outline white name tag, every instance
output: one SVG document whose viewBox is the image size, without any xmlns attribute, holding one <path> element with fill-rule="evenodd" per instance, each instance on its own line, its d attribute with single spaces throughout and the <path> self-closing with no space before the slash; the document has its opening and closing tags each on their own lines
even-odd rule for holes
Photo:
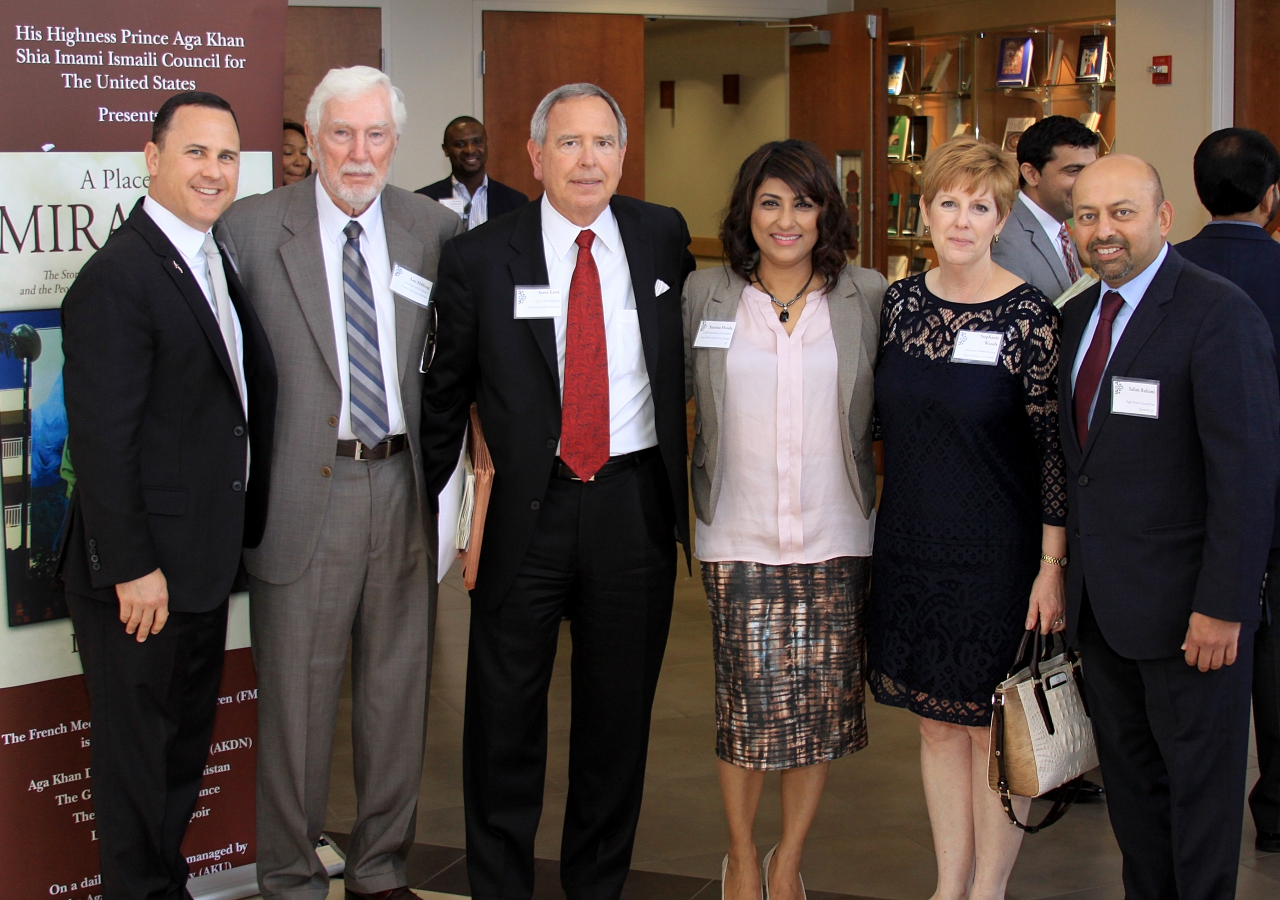
<svg viewBox="0 0 1280 900">
<path fill-rule="evenodd" d="M 960 331 L 956 335 L 951 361 L 959 363 L 987 365 L 997 365 L 1005 334 L 1000 332 Z"/>
<path fill-rule="evenodd" d="M 563 297 L 561 292 L 548 286 L 518 286 L 515 289 L 514 315 L 516 319 L 555 318 L 563 314 Z"/>
<path fill-rule="evenodd" d="M 1159 418 L 1159 381 L 1155 380 L 1124 378 L 1112 376 L 1111 413 L 1116 414 L 1153 418 Z"/>
<path fill-rule="evenodd" d="M 396 294 L 420 306 L 425 307 L 429 306 L 431 290 L 433 286 L 432 282 L 396 263 L 393 267 L 390 288 Z"/>
<path fill-rule="evenodd" d="M 448 197 L 437 201 L 442 205 L 449 209 L 461 217 L 464 217 L 464 212 L 466 205 L 465 201 L 457 198 Z"/>
<path fill-rule="evenodd" d="M 708 348 L 729 349 L 736 325 L 736 321 L 720 321 L 702 320 L 692 346 L 699 348 Z"/>
</svg>

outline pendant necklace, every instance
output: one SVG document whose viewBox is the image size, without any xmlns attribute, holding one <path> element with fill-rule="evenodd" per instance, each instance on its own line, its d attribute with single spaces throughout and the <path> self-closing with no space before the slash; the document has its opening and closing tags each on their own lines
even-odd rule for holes
<svg viewBox="0 0 1280 900">
<path fill-rule="evenodd" d="M 785 303 L 780 302 L 776 298 L 765 286 L 762 281 L 757 275 L 756 280 L 769 296 L 772 303 L 780 309 L 779 317 L 779 322 L 784 324 L 788 322 L 790 317 L 789 311 L 789 307 L 799 300 L 804 294 L 812 280 L 812 273 L 809 278 L 805 283 L 797 294 L 789 301 Z"/>
</svg>

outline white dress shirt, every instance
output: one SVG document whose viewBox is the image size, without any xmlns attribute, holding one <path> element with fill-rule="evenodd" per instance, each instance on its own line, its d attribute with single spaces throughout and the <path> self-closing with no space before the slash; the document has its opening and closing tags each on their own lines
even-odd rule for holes
<svg viewBox="0 0 1280 900">
<path fill-rule="evenodd" d="M 453 186 L 453 197 L 465 203 L 470 203 L 471 207 L 467 220 L 468 231 L 487 221 L 487 199 L 489 180 L 486 174 L 481 185 L 472 196 L 466 186 L 457 180 L 454 176 L 450 175 Z"/>
<path fill-rule="evenodd" d="M 406 429 L 400 390 L 397 360 L 395 306 L 390 286 L 391 268 L 379 196 L 361 215 L 355 218 L 363 230 L 359 239 L 360 250 L 368 269 L 376 312 L 379 347 L 385 391 L 388 403 L 388 436 L 403 433 Z M 352 218 L 335 205 L 318 177 L 315 181 L 316 203 L 336 345 L 340 379 L 341 401 L 338 431 L 338 440 L 355 440 L 350 418 L 350 386 L 345 297 L 342 275 L 342 261 L 346 238 L 343 231 Z"/>
<path fill-rule="evenodd" d="M 1034 216 L 1049 239 L 1064 270 L 1069 271 L 1060 238 L 1060 234 L 1063 223 L 1058 221 L 1049 213 L 1042 208 L 1024 192 L 1019 191 L 1018 199 Z"/>
<path fill-rule="evenodd" d="M 1109 290 L 1117 290 L 1123 301 L 1112 326 L 1111 343 L 1107 358 L 1108 363 L 1128 323 L 1167 256 L 1169 244 L 1165 243 L 1157 257 L 1149 266 L 1128 282 L 1117 288 L 1113 288 L 1104 281 L 1101 286 L 1100 300 L 1094 307 L 1083 334 L 1073 365 L 1071 374 L 1073 393 L 1079 371 L 1097 328 L 1100 319 L 1101 299 Z M 1091 402 L 1089 417 L 1091 423 L 1099 392 L 1102 386 L 1100 382 L 1098 391 Z"/>
<path fill-rule="evenodd" d="M 560 384 L 563 397 L 569 290 L 579 251 L 575 242 L 581 230 L 590 230 L 596 235 L 591 249 L 600 279 L 606 341 L 610 392 L 610 455 L 617 456 L 657 445 L 654 405 L 644 355 L 635 298 L 627 259 L 616 220 L 608 206 L 587 229 L 575 225 L 554 209 L 544 193 L 541 203 L 542 233 L 550 287 L 562 292 L 564 315 L 554 318 Z"/>
<path fill-rule="evenodd" d="M 215 322 L 219 319 L 215 300 L 209 282 L 209 275 L 203 245 L 207 232 L 202 232 L 188 225 L 148 195 L 144 200 L 143 208 L 179 252 L 204 295 L 213 313 Z M 238 363 L 240 398 L 247 398 L 248 394 L 243 374 L 244 370 L 243 335 L 238 316 L 233 306 L 231 310 Z M 224 271 L 227 264 L 224 256 Z"/>
</svg>

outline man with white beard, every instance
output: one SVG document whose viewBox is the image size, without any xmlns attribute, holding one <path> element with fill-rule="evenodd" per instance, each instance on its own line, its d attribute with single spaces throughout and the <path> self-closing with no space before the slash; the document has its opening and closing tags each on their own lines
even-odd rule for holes
<svg viewBox="0 0 1280 900">
<path fill-rule="evenodd" d="M 259 547 L 244 556 L 250 584 L 252 637 L 259 679 L 257 830 L 258 882 L 266 900 L 321 900 L 328 895 L 328 878 L 315 848 L 325 821 L 333 734 L 348 642 L 352 645 L 352 724 L 357 813 L 347 854 L 346 898 L 409 898 L 404 861 L 413 841 L 424 744 L 429 664 L 435 601 L 435 521 L 425 495 L 419 441 L 421 366 L 432 314 L 426 305 L 442 245 L 464 227 L 458 216 L 428 198 L 385 184 L 405 118 L 403 95 L 380 70 L 360 66 L 329 71 L 313 93 L 306 111 L 307 140 L 317 173 L 291 186 L 236 202 L 220 221 L 218 231 L 275 351 L 279 375 L 273 471 L 265 534 Z"/>
</svg>

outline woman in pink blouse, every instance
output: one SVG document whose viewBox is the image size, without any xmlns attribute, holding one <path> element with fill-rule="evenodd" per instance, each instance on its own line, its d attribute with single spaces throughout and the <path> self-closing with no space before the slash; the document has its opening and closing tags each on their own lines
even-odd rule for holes
<svg viewBox="0 0 1280 900">
<path fill-rule="evenodd" d="M 731 837 L 722 875 L 724 897 L 734 900 L 801 900 L 805 893 L 799 870 L 803 846 L 832 760 L 865 747 L 863 606 L 867 592 L 876 485 L 871 443 L 872 380 L 885 279 L 876 272 L 845 265 L 852 228 L 830 164 L 812 144 L 793 140 L 766 144 L 742 163 L 721 233 L 727 265 L 694 273 L 685 283 L 686 391 L 697 400 L 691 484 L 697 517 L 696 546 L 713 619 L 719 774 Z M 781 770 L 782 836 L 758 870 L 752 827 L 767 770 Z"/>
</svg>

